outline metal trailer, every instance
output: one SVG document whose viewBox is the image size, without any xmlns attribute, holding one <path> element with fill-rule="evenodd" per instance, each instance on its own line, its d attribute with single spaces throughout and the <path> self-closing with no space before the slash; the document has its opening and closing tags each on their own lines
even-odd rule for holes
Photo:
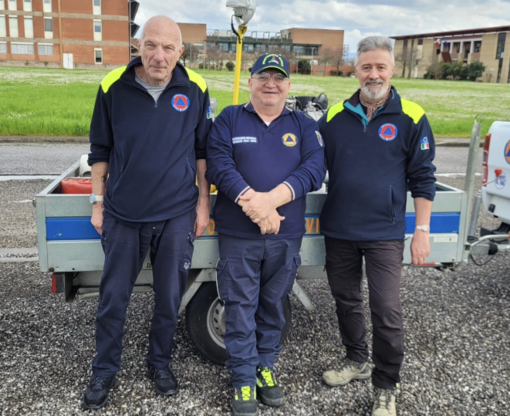
<svg viewBox="0 0 510 416">
<path fill-rule="evenodd" d="M 53 291 L 63 293 L 67 302 L 98 297 L 104 258 L 99 236 L 90 223 L 92 208 L 87 195 L 61 194 L 61 180 L 80 176 L 80 161 L 74 164 L 35 197 L 40 271 L 53 273 Z M 195 241 L 195 247 L 186 291 L 179 312 L 186 310 L 186 327 L 193 342 L 200 353 L 213 362 L 224 363 L 227 356 L 223 341 L 225 329 L 223 305 L 217 296 L 216 283 L 216 265 L 219 258 L 214 220 L 212 217 L 204 235 Z M 467 225 L 468 197 L 466 192 L 437 182 L 436 188 L 437 192 L 433 207 L 430 238 L 431 250 L 427 266 L 452 268 L 467 258 L 465 245 Z M 325 248 L 323 238 L 320 234 L 319 215 L 326 197 L 326 190 L 307 194 L 306 230 L 301 249 L 302 264 L 292 291 L 309 311 L 314 311 L 313 303 L 299 283 L 304 279 L 324 279 Z M 415 224 L 413 199 L 407 196 L 405 265 L 411 263 L 409 247 Z M 147 258 L 134 288 L 135 292 L 152 291 L 151 261 Z M 291 319 L 290 302 L 288 298 L 284 301 L 284 309 L 287 322 L 282 337 L 286 337 L 290 329 Z M 216 195 L 211 194 L 211 209 L 215 202 Z"/>
</svg>

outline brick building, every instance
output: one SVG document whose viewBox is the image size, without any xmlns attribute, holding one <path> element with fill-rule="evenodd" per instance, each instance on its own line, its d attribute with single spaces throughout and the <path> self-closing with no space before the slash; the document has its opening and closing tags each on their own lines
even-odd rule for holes
<svg viewBox="0 0 510 416">
<path fill-rule="evenodd" d="M 0 65 L 18 66 L 22 65 L 75 68 L 94 68 L 109 69 L 124 65 L 129 61 L 131 54 L 131 38 L 139 27 L 133 23 L 139 4 L 135 0 L 0 0 Z"/>
<path fill-rule="evenodd" d="M 247 69 L 258 55 L 272 51 L 287 52 L 294 55 L 296 59 L 317 60 L 322 48 L 327 47 L 334 49 L 339 48 L 343 50 L 345 55 L 348 51 L 347 45 L 343 45 L 344 37 L 344 30 L 291 28 L 275 32 L 248 31 L 243 38 L 243 49 L 244 55 L 243 64 Z M 209 52 L 214 49 L 219 53 L 225 55 L 231 55 L 226 60 L 234 60 L 237 46 L 237 36 L 230 30 L 219 30 L 207 29 L 206 24 L 179 23 L 183 37 L 183 42 L 193 46 L 193 54 L 188 58 L 190 67 L 203 62 Z M 290 66 L 295 69 L 295 63 Z"/>
<path fill-rule="evenodd" d="M 483 63 L 487 67 L 481 78 L 482 81 L 496 83 L 510 83 L 510 26 L 496 27 L 421 34 L 391 37 L 395 40 L 395 75 L 413 78 L 422 78 L 431 65 L 441 62 L 462 62 L 468 64 L 478 61 Z"/>
</svg>

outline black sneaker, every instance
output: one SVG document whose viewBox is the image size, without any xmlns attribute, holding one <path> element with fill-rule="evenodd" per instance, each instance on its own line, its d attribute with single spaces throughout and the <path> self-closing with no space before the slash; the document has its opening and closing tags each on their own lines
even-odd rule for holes
<svg viewBox="0 0 510 416">
<path fill-rule="evenodd" d="M 234 398 L 232 402 L 232 416 L 258 416 L 258 405 L 256 399 L 256 391 L 254 386 L 244 386 L 235 390 Z"/>
<path fill-rule="evenodd" d="M 277 384 L 274 375 L 273 370 L 269 368 L 258 366 L 257 369 L 257 393 L 262 403 L 268 406 L 280 407 L 285 404 L 285 394 L 283 388 Z"/>
<path fill-rule="evenodd" d="M 101 408 L 107 404 L 109 391 L 115 384 L 116 379 L 115 376 L 109 378 L 105 378 L 93 375 L 90 382 L 88 387 L 84 395 L 82 406 L 87 409 L 93 409 L 93 410 Z"/>
<path fill-rule="evenodd" d="M 176 378 L 172 372 L 169 367 L 162 369 L 157 369 L 150 365 L 149 364 L 147 374 L 146 372 L 147 377 L 155 382 L 155 387 L 157 394 L 165 396 L 172 395 L 176 394 L 178 390 L 178 383 Z"/>
</svg>

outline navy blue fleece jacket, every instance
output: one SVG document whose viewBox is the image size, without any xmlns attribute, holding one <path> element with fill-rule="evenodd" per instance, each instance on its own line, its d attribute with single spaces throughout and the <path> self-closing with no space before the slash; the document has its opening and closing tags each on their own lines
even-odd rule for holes
<svg viewBox="0 0 510 416">
<path fill-rule="evenodd" d="M 393 87 L 390 101 L 377 111 L 369 122 L 359 100 L 359 91 L 348 100 L 332 107 L 319 121 L 319 127 L 325 142 L 326 161 L 329 174 L 328 194 L 320 217 L 321 231 L 324 235 L 334 238 L 356 241 L 365 241 L 403 239 L 405 234 L 405 218 L 407 189 L 411 190 L 412 198 L 422 197 L 433 201 L 435 194 L 435 168 L 432 163 L 435 153 L 434 137 L 423 109 L 417 104 L 400 98 Z"/>
<path fill-rule="evenodd" d="M 90 165 L 103 161 L 109 163 L 109 172 L 104 203 L 104 209 L 120 220 L 130 222 L 146 222 L 167 220 L 178 216 L 192 209 L 197 204 L 198 190 L 196 183 L 196 159 L 206 159 L 206 142 L 212 122 L 210 115 L 208 89 L 202 77 L 178 63 L 174 70 L 170 81 L 156 103 L 153 98 L 135 79 L 135 67 L 142 64 L 140 58 L 135 58 L 126 66 L 110 72 L 102 81 L 98 92 L 90 129 L 91 150 L 88 161 Z"/>
<path fill-rule="evenodd" d="M 305 233 L 305 225 L 306 193 L 320 188 L 325 175 L 324 149 L 316 121 L 299 112 L 284 109 L 281 115 L 267 126 L 249 103 L 245 105 L 226 107 L 215 120 L 208 141 L 206 178 L 217 186 L 219 191 L 214 210 L 214 215 L 218 232 L 236 237 L 262 239 L 299 238 Z M 280 207 L 277 211 L 286 219 L 281 223 L 279 235 L 270 234 L 262 235 L 259 227 L 250 220 L 236 203 L 240 195 L 250 188 L 258 192 L 268 192 L 282 183 L 288 184 L 294 197 L 292 201 Z"/>
</svg>

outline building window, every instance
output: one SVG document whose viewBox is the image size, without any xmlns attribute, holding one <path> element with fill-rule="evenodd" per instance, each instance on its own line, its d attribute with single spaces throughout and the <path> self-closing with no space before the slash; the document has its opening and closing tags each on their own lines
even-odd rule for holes
<svg viewBox="0 0 510 416">
<path fill-rule="evenodd" d="M 53 37 L 53 19 L 51 18 L 44 18 L 44 24 L 45 38 L 48 39 L 52 39 Z"/>
<path fill-rule="evenodd" d="M 480 41 L 475 41 L 474 44 L 474 51 L 475 53 L 479 53 L 481 49 L 481 46 L 482 42 Z"/>
<path fill-rule="evenodd" d="M 103 62 L 103 53 L 102 49 L 94 49 L 95 55 L 95 63 L 98 64 L 102 64 Z"/>
<path fill-rule="evenodd" d="M 297 55 L 313 56 L 317 56 L 318 55 L 318 51 L 317 47 L 308 46 L 302 45 L 293 45 L 293 52 Z"/>
<path fill-rule="evenodd" d="M 420 45 L 423 45 L 423 38 L 419 38 L 421 39 L 418 39 L 418 43 L 416 44 Z"/>
<path fill-rule="evenodd" d="M 13 17 L 9 17 L 9 30 L 10 36 L 11 38 L 15 38 L 19 37 L 18 24 L 18 20 L 17 16 Z"/>
<path fill-rule="evenodd" d="M 246 42 L 243 46 L 243 50 L 248 53 L 253 53 L 254 51 L 254 44 L 246 44 Z"/>
<path fill-rule="evenodd" d="M 8 0 L 8 9 L 11 10 L 17 10 L 17 0 Z"/>
<path fill-rule="evenodd" d="M 506 36 L 506 32 L 500 32 L 502 33 L 498 33 L 497 49 L 496 54 L 496 59 L 500 59 L 503 58 L 503 55 L 505 47 Z"/>
<path fill-rule="evenodd" d="M 0 37 L 6 37 L 6 23 L 5 16 L 1 15 L 0 16 Z"/>
<path fill-rule="evenodd" d="M 50 56 L 54 55 L 54 48 L 53 44 L 38 44 L 38 54 L 41 55 Z"/>
<path fill-rule="evenodd" d="M 30 43 L 11 43 L 11 50 L 12 54 L 31 55 L 35 54 L 34 53 L 34 45 Z"/>
<path fill-rule="evenodd" d="M 23 10 L 26 11 L 32 11 L 32 0 L 24 0 L 23 3 Z"/>
<path fill-rule="evenodd" d="M 4 0 L 0 0 L 0 10 L 4 10 Z"/>
<path fill-rule="evenodd" d="M 222 52 L 228 52 L 229 50 L 229 45 L 228 43 L 224 43 L 220 42 L 219 44 L 218 42 L 218 50 Z"/>
<path fill-rule="evenodd" d="M 25 38 L 32 38 L 34 37 L 33 28 L 33 18 L 29 17 L 25 17 L 24 22 L 25 34 Z"/>
<path fill-rule="evenodd" d="M 101 20 L 95 20 L 93 21 L 94 29 L 94 40 L 97 41 L 101 41 L 102 39 L 102 24 Z"/>
<path fill-rule="evenodd" d="M 0 54 L 7 54 L 7 43 L 5 42 L 0 42 Z"/>
<path fill-rule="evenodd" d="M 51 12 L 52 10 L 52 0 L 43 0 L 43 11 L 46 12 Z"/>
</svg>

